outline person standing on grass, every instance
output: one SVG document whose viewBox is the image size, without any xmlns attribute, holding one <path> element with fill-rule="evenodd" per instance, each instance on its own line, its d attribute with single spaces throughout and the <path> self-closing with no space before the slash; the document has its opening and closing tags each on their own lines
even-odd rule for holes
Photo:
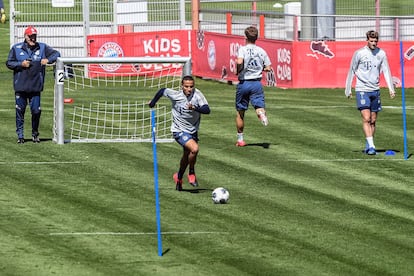
<svg viewBox="0 0 414 276">
<path fill-rule="evenodd" d="M 383 73 L 388 86 L 391 99 L 395 97 L 394 84 L 393 86 L 392 77 L 385 51 L 377 47 L 379 36 L 378 32 L 371 30 L 366 33 L 367 45 L 355 52 L 352 58 L 350 68 L 347 76 L 346 83 L 345 94 L 348 98 L 352 98 L 352 92 L 351 87 L 354 76 L 356 76 L 356 83 L 355 88 L 357 107 L 361 114 L 362 120 L 363 130 L 366 140 L 365 153 L 369 155 L 375 155 L 376 151 L 374 143 L 374 137 L 378 112 L 382 109 L 380 97 L 380 74 Z"/>
<path fill-rule="evenodd" d="M 237 140 L 236 146 L 242 147 L 246 145 L 243 134 L 244 128 L 244 119 L 245 111 L 248 109 L 249 101 L 254 108 L 259 119 L 265 127 L 268 125 L 268 120 L 265 109 L 265 100 L 263 88 L 261 81 L 263 71 L 271 71 L 271 61 L 264 49 L 256 45 L 256 41 L 258 38 L 258 29 L 253 26 L 245 28 L 246 44 L 239 48 L 236 61 L 237 67 L 237 73 L 239 82 L 236 88 L 235 106 L 237 111 L 236 116 Z"/>
<path fill-rule="evenodd" d="M 0 22 L 4 24 L 6 21 L 6 16 L 4 4 L 3 0 L 0 0 Z"/>
<path fill-rule="evenodd" d="M 193 187 L 197 187 L 198 184 L 195 172 L 195 166 L 199 149 L 198 140 L 198 134 L 201 118 L 201 114 L 210 114 L 210 109 L 208 103 L 201 91 L 195 88 L 195 82 L 193 76 L 184 76 L 181 82 L 181 89 L 178 91 L 167 88 L 160 89 L 149 103 L 149 107 L 153 108 L 159 99 L 164 96 L 170 99 L 172 104 L 172 115 L 173 119 L 171 129 L 174 139 L 183 147 L 183 154 L 181 158 L 178 172 L 173 174 L 173 179 L 176 185 L 176 190 L 182 191 L 183 176 L 188 166 L 189 168 L 188 181 Z"/>
<path fill-rule="evenodd" d="M 25 142 L 24 135 L 24 117 L 27 105 L 30 105 L 32 125 L 32 140 L 35 144 L 40 142 L 39 135 L 39 128 L 41 112 L 41 92 L 43 91 L 45 78 L 45 68 L 46 64 L 54 63 L 61 54 L 51 47 L 44 43 L 37 42 L 37 30 L 32 26 L 28 26 L 24 32 L 24 41 L 13 45 L 9 53 L 6 65 L 8 68 L 14 71 L 13 77 L 13 81 L 15 93 L 16 115 L 16 123 L 17 143 L 22 144 Z"/>
</svg>

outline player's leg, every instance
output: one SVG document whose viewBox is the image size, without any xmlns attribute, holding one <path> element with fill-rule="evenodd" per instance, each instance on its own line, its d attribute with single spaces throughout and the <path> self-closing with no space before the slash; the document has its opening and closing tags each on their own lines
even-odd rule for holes
<svg viewBox="0 0 414 276">
<path fill-rule="evenodd" d="M 32 118 L 32 139 L 34 143 L 38 143 L 40 142 L 39 135 L 39 129 L 41 112 L 40 101 L 40 92 L 36 93 L 34 93 L 30 99 L 30 106 Z"/>
<path fill-rule="evenodd" d="M 197 141 L 198 141 L 197 133 L 192 134 L 184 132 L 176 132 L 172 134 L 178 144 L 179 143 L 183 148 L 183 152 L 182 156 L 180 160 L 180 164 L 178 172 L 173 175 L 173 178 L 176 185 L 176 190 L 182 191 L 182 179 L 185 172 L 188 166 L 190 166 L 189 171 L 190 171 L 189 175 L 192 173 L 194 177 L 194 182 L 192 178 L 188 180 L 191 185 L 196 186 L 197 182 L 195 176 L 195 164 L 197 159 L 198 149 L 198 145 Z"/>
<path fill-rule="evenodd" d="M 245 112 L 248 108 L 249 100 L 249 92 L 246 88 L 246 82 L 242 83 L 239 83 L 237 86 L 235 101 L 236 113 L 236 120 L 235 118 L 237 133 L 237 139 L 236 146 L 240 146 L 241 147 L 246 145 L 244 138 L 243 132 L 244 130 L 244 118 Z"/>
<path fill-rule="evenodd" d="M 15 98 L 16 118 L 16 126 L 17 142 L 20 143 L 24 143 L 24 117 L 27 104 L 27 101 L 26 94 L 24 93 L 15 92 Z"/>
<path fill-rule="evenodd" d="M 372 136 L 373 138 L 375 135 L 376 127 L 376 123 L 378 115 L 378 111 L 379 113 L 382 109 L 382 107 L 380 97 L 380 91 L 370 92 L 371 109 L 370 107 L 371 113 L 371 120 L 370 120 Z"/>
<path fill-rule="evenodd" d="M 367 145 L 365 151 L 367 154 L 374 155 L 375 153 L 375 147 L 373 139 L 373 134 L 374 134 L 373 130 L 376 129 L 372 127 L 371 118 L 372 120 L 371 111 L 368 109 L 365 109 L 361 110 L 361 116 L 362 120 L 363 130 L 366 140 Z"/>
<path fill-rule="evenodd" d="M 264 126 L 268 126 L 268 119 L 266 115 L 265 104 L 265 98 L 262 84 L 259 82 L 252 82 L 251 88 L 252 92 L 251 97 L 251 103 L 254 107 L 258 118 Z"/>
<path fill-rule="evenodd" d="M 373 139 L 373 130 L 371 124 L 371 102 L 370 93 L 372 92 L 360 92 L 356 91 L 356 97 L 357 107 L 360 111 L 362 122 L 362 126 L 366 141 L 365 153 L 369 154 L 370 155 L 374 155 L 376 154 L 375 147 Z"/>
<path fill-rule="evenodd" d="M 244 127 L 244 120 L 245 110 L 237 110 L 236 115 L 236 123 L 237 135 L 237 139 L 236 146 L 242 147 L 246 145 L 245 141 L 244 140 L 244 133 L 243 135 Z"/>
<path fill-rule="evenodd" d="M 195 187 L 199 186 L 198 185 L 197 179 L 195 173 L 195 165 L 196 163 L 199 150 L 199 146 L 196 140 L 192 139 L 190 139 L 185 145 L 185 154 L 187 154 L 187 162 L 189 169 L 188 180 L 189 184 Z"/>
</svg>

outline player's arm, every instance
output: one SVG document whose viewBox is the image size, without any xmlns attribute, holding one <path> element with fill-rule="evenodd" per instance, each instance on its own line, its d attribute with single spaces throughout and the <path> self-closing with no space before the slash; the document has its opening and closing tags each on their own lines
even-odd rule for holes
<svg viewBox="0 0 414 276">
<path fill-rule="evenodd" d="M 389 66 L 387 59 L 387 57 L 385 56 L 381 66 L 382 66 L 381 70 L 382 69 L 384 76 L 385 79 L 389 89 L 389 93 L 391 98 L 394 98 L 395 96 L 394 84 L 393 84 L 391 72 Z"/>
<path fill-rule="evenodd" d="M 352 98 L 352 88 L 351 88 L 354 75 L 358 65 L 357 55 L 357 51 L 353 56 L 352 60 L 351 61 L 350 68 L 347 75 L 345 89 L 345 96 L 349 98 Z"/>
<path fill-rule="evenodd" d="M 158 101 L 164 94 L 165 88 L 160 89 L 156 94 L 155 94 L 153 98 L 149 103 L 149 107 L 152 108 L 153 108 Z"/>
<path fill-rule="evenodd" d="M 270 72 L 268 71 L 272 71 L 270 58 L 269 57 L 267 54 L 268 53 L 265 53 L 263 61 L 263 71 Z"/>
<path fill-rule="evenodd" d="M 236 67 L 237 72 L 236 70 L 236 75 L 238 75 L 244 68 L 244 59 L 239 57 L 236 59 L 236 63 L 237 69 Z"/>
<path fill-rule="evenodd" d="M 210 114 L 211 111 L 208 104 L 205 104 L 205 105 L 198 107 L 197 106 L 194 110 L 202 114 Z"/>
</svg>

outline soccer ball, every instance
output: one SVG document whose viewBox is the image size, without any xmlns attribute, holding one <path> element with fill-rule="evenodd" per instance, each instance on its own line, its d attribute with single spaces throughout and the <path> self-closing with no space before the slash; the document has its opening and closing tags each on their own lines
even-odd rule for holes
<svg viewBox="0 0 414 276">
<path fill-rule="evenodd" d="M 215 204 L 224 204 L 228 202 L 230 194 L 229 194 L 228 190 L 222 187 L 219 187 L 215 189 L 214 190 L 212 193 L 212 199 Z"/>
</svg>

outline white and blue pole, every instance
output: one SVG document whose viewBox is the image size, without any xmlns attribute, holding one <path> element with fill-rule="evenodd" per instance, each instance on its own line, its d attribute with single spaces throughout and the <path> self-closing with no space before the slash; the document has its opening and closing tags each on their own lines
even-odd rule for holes
<svg viewBox="0 0 414 276">
<path fill-rule="evenodd" d="M 401 76 L 401 84 L 402 90 L 401 94 L 402 98 L 402 108 L 403 126 L 404 154 L 404 159 L 407 160 L 408 158 L 407 138 L 406 118 L 406 112 L 405 93 L 405 87 L 404 68 L 404 60 L 403 47 L 403 43 L 404 42 L 400 41 L 400 56 Z"/>
<path fill-rule="evenodd" d="M 162 243 L 161 229 L 160 210 L 159 198 L 158 177 L 158 164 L 157 157 L 156 136 L 156 121 L 155 110 L 151 108 L 151 119 L 152 137 L 153 153 L 154 175 L 154 189 L 155 193 L 156 213 L 157 232 L 158 242 L 158 256 L 163 256 Z"/>
</svg>

